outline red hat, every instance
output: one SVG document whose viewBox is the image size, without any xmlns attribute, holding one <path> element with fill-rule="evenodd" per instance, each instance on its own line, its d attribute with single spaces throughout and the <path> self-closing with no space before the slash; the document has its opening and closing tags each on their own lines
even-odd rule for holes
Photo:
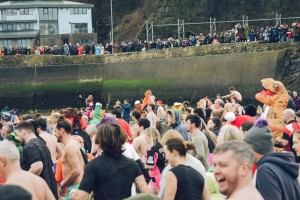
<svg viewBox="0 0 300 200">
<path fill-rule="evenodd" d="M 163 104 L 162 100 L 158 100 L 157 102 L 160 106 L 161 105 Z"/>
</svg>

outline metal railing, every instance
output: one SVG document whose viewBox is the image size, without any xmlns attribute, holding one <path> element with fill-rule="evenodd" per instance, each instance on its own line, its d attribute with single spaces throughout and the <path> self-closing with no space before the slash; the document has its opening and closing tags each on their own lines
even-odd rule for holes
<svg viewBox="0 0 300 200">
<path fill-rule="evenodd" d="M 171 24 L 173 23 L 167 24 L 153 24 L 153 21 L 149 22 L 147 21 L 145 22 L 146 26 L 146 39 L 148 43 L 149 41 L 149 34 L 151 31 L 151 38 L 153 42 L 154 36 L 154 27 L 162 27 L 173 26 L 177 26 L 178 32 L 178 38 L 180 38 L 180 39 L 185 37 L 185 25 L 200 25 L 209 24 L 210 30 L 210 34 L 212 35 L 215 31 L 216 33 L 216 26 L 217 24 L 226 23 L 242 23 L 243 26 L 247 25 L 248 27 L 249 22 L 268 21 L 275 21 L 274 25 L 275 24 L 279 26 L 280 25 L 282 20 L 300 19 L 300 17 L 290 17 L 282 18 L 281 14 L 276 13 L 276 17 L 275 18 L 257 19 L 249 19 L 248 16 L 243 16 L 243 18 L 239 20 L 223 21 L 218 21 L 214 18 L 210 17 L 209 21 L 205 22 L 191 23 L 187 23 L 183 20 L 178 19 L 177 23 Z"/>
</svg>

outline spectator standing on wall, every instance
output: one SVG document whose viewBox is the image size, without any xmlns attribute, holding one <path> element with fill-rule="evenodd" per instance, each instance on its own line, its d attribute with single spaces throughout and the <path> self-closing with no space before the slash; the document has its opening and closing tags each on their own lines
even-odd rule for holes
<svg viewBox="0 0 300 200">
<path fill-rule="evenodd" d="M 78 43 L 77 44 L 77 48 L 78 54 L 76 55 L 81 56 L 83 55 L 83 46 Z"/>
<path fill-rule="evenodd" d="M 100 45 L 97 44 L 95 47 L 95 55 L 99 55 L 103 52 L 101 52 L 101 48 Z"/>
<path fill-rule="evenodd" d="M 85 48 L 85 53 L 86 55 L 90 54 L 91 48 L 89 44 L 87 42 Z"/>
<path fill-rule="evenodd" d="M 100 46 L 100 53 L 103 54 L 105 53 L 105 49 L 103 45 L 101 43 Z"/>
<path fill-rule="evenodd" d="M 295 42 L 298 42 L 299 40 L 299 30 L 298 26 L 299 22 L 295 22 L 293 23 L 292 24 L 293 41 Z"/>
<path fill-rule="evenodd" d="M 91 50 L 91 52 L 94 56 L 95 52 L 95 43 L 92 43 Z"/>
<path fill-rule="evenodd" d="M 293 99 L 295 106 L 295 111 L 296 111 L 300 110 L 300 98 L 298 96 L 296 91 L 293 91 Z"/>
<path fill-rule="evenodd" d="M 253 29 L 252 28 L 249 34 L 249 38 L 250 42 L 254 42 L 257 35 Z"/>
<path fill-rule="evenodd" d="M 70 55 L 70 51 L 69 47 L 65 42 L 64 49 L 64 54 L 65 56 L 69 56 Z"/>
<path fill-rule="evenodd" d="M 280 25 L 279 30 L 279 36 L 280 42 L 286 42 L 287 35 L 288 29 L 288 27 L 285 23 L 284 25 Z"/>
</svg>

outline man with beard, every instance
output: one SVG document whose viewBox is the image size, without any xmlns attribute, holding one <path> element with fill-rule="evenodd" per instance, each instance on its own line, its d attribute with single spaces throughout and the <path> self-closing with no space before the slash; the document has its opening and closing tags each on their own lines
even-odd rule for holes
<svg viewBox="0 0 300 200">
<path fill-rule="evenodd" d="M 36 137 L 34 127 L 32 123 L 27 121 L 23 121 L 16 126 L 16 130 L 19 139 L 21 143 L 25 144 L 24 149 L 22 154 L 21 165 L 22 169 L 30 172 L 39 176 L 45 180 L 56 199 L 58 199 L 57 189 L 56 187 L 56 183 L 53 171 L 53 163 L 51 159 L 51 155 L 45 143 L 42 139 Z"/>
<path fill-rule="evenodd" d="M 64 199 L 66 200 L 70 199 L 70 191 L 78 188 L 83 176 L 84 172 L 85 162 L 83 158 L 83 154 L 81 149 L 81 145 L 77 141 L 73 139 L 71 134 L 72 128 L 70 122 L 63 118 L 59 120 L 55 129 L 55 135 L 59 141 L 63 143 L 64 147 L 62 155 L 62 173 L 64 178 L 60 186 L 59 191 L 60 195 L 63 195 L 66 188 L 68 188 Z"/>
<path fill-rule="evenodd" d="M 214 151 L 214 159 L 213 163 L 215 168 L 214 169 L 214 174 L 218 184 L 220 192 L 227 196 L 231 200 L 241 200 L 239 199 L 248 200 L 264 200 L 260 194 L 252 183 L 252 167 L 254 163 L 254 153 L 250 146 L 246 144 L 239 142 L 232 141 L 218 145 Z"/>
</svg>

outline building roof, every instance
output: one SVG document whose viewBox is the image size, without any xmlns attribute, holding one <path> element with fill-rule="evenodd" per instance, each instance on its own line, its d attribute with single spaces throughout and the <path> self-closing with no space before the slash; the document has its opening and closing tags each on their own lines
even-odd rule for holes
<svg viewBox="0 0 300 200">
<path fill-rule="evenodd" d="M 26 31 L 10 32 L 0 32 L 0 39 L 10 39 L 27 38 L 32 38 L 36 37 L 39 33 L 39 31 L 35 30 L 31 31 Z"/>
<path fill-rule="evenodd" d="M 95 6 L 92 4 L 81 3 L 69 1 L 43 1 L 39 0 L 41 1 L 8 1 L 1 3 L 0 4 L 0 9 L 9 9 L 28 8 L 54 8 L 52 7 L 59 8 L 92 8 Z"/>
</svg>

